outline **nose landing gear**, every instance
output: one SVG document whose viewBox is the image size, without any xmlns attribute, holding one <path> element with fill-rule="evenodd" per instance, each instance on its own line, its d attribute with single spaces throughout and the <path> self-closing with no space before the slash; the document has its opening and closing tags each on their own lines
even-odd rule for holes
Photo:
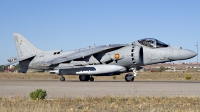
<svg viewBox="0 0 200 112">
<path fill-rule="evenodd" d="M 125 79 L 126 82 L 133 82 L 135 78 L 137 75 L 137 70 L 135 68 L 131 68 L 132 71 L 133 69 L 133 74 L 130 73 L 126 74 Z"/>
<path fill-rule="evenodd" d="M 131 74 L 126 74 L 125 79 L 126 82 L 133 82 L 134 80 L 134 76 Z"/>
</svg>

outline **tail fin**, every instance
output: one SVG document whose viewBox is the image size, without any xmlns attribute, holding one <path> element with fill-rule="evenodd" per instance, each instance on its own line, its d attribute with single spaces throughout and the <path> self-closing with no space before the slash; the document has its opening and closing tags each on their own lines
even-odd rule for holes
<svg viewBox="0 0 200 112">
<path fill-rule="evenodd" d="M 20 34 L 17 33 L 13 33 L 14 38 L 18 54 L 18 56 L 23 56 L 27 55 L 40 53 L 44 51 L 40 50 L 37 48 L 25 38 Z"/>
</svg>

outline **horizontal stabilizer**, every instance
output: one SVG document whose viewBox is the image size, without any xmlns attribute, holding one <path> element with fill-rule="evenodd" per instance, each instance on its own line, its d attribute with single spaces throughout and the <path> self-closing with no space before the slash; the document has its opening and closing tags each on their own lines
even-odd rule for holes
<svg viewBox="0 0 200 112">
<path fill-rule="evenodd" d="M 11 65 L 24 60 L 37 56 L 35 55 L 25 55 L 27 56 L 18 57 L 17 60 L 11 62 L 3 66 L 6 66 Z"/>
</svg>

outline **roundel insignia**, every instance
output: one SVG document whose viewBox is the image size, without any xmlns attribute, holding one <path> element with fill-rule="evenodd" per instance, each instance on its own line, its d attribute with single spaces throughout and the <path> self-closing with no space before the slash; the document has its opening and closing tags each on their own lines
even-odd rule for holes
<svg viewBox="0 0 200 112">
<path fill-rule="evenodd" d="M 120 58 L 120 55 L 119 54 L 115 54 L 115 58 L 118 59 Z"/>
<path fill-rule="evenodd" d="M 24 42 L 21 40 L 20 43 L 20 45 Z"/>
</svg>

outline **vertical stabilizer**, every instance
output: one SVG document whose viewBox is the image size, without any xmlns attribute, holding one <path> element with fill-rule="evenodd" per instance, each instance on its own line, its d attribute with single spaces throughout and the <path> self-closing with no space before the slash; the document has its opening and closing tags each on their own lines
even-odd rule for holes
<svg viewBox="0 0 200 112">
<path fill-rule="evenodd" d="M 15 42 L 18 55 L 19 56 L 24 56 L 32 54 L 35 54 L 43 52 L 44 51 L 40 50 L 37 48 L 25 38 L 20 34 L 16 33 L 13 33 L 14 38 Z"/>
</svg>

